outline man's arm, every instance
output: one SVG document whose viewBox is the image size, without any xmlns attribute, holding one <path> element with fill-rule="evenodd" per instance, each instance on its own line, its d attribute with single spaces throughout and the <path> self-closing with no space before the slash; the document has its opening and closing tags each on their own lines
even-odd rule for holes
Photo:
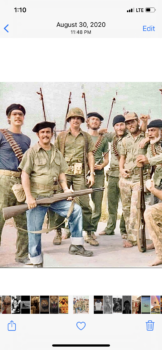
<svg viewBox="0 0 162 350">
<path fill-rule="evenodd" d="M 67 183 L 66 177 L 65 173 L 61 173 L 60 175 L 59 173 L 59 182 L 62 188 L 65 193 L 69 192 L 69 193 L 73 192 L 72 190 L 68 188 Z M 72 197 L 68 197 L 67 200 L 72 200 Z"/>
<path fill-rule="evenodd" d="M 124 169 L 124 166 L 126 158 L 125 155 L 121 155 L 120 157 L 119 166 L 120 172 L 122 176 L 122 177 L 127 178 L 129 177 L 129 175 L 126 169 Z"/>
<path fill-rule="evenodd" d="M 94 169 L 97 170 L 101 170 L 106 166 L 108 165 L 109 161 L 109 154 L 108 153 L 104 155 L 104 160 L 102 164 L 94 165 Z"/>
<path fill-rule="evenodd" d="M 159 190 L 154 187 L 154 183 L 153 180 L 147 180 L 146 183 L 146 188 L 155 196 L 161 200 L 162 200 L 162 190 Z"/>
<path fill-rule="evenodd" d="M 148 115 L 142 115 L 141 114 L 140 119 L 142 122 L 141 127 L 140 125 L 140 130 L 144 132 L 145 133 L 147 129 L 148 119 L 150 119 L 150 116 Z"/>
<path fill-rule="evenodd" d="M 26 200 L 28 207 L 28 209 L 31 209 L 37 206 L 35 198 L 32 196 L 30 186 L 30 178 L 28 174 L 24 171 L 22 169 L 22 173 L 21 177 L 22 181 L 22 185 L 24 189 L 26 196 Z"/>
<path fill-rule="evenodd" d="M 94 180 L 94 173 L 93 175 L 94 171 L 94 159 L 93 152 L 88 152 L 88 164 L 90 171 L 90 176 L 88 177 L 88 181 L 89 187 L 92 187 L 95 181 Z"/>
</svg>

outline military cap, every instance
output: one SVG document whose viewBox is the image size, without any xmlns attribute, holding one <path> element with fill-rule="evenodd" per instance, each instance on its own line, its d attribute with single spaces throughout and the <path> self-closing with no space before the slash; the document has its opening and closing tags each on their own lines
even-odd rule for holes
<svg viewBox="0 0 162 350">
<path fill-rule="evenodd" d="M 67 122 L 70 118 L 75 117 L 80 117 L 83 123 L 84 121 L 85 123 L 85 119 L 83 111 L 79 108 L 73 108 L 71 109 L 70 109 L 66 118 Z"/>
<path fill-rule="evenodd" d="M 118 115 L 114 117 L 113 122 L 113 126 L 118 123 L 119 123 L 123 122 L 124 124 L 125 120 L 125 117 L 122 115 Z"/>
<path fill-rule="evenodd" d="M 162 120 L 160 119 L 154 119 L 156 120 L 152 120 L 147 126 L 147 129 L 154 127 L 157 128 L 162 128 Z"/>
<path fill-rule="evenodd" d="M 8 117 L 8 114 L 14 110 L 18 110 L 22 111 L 25 116 L 26 112 L 26 111 L 24 107 L 20 104 L 11 104 L 6 110 L 6 114 Z"/>
<path fill-rule="evenodd" d="M 130 113 L 132 112 L 130 112 L 126 114 L 125 117 L 125 122 L 132 120 L 137 120 L 138 119 L 138 115 L 134 112 Z"/>
<path fill-rule="evenodd" d="M 87 114 L 87 118 L 92 117 L 96 117 L 100 119 L 102 122 L 104 119 L 99 113 L 95 112 L 91 112 Z"/>
<path fill-rule="evenodd" d="M 41 122 L 35 125 L 33 129 L 31 130 L 34 132 L 38 132 L 43 129 L 46 128 L 51 128 L 53 131 L 53 129 L 55 125 L 55 123 L 53 122 L 44 121 L 42 122 Z"/>
</svg>

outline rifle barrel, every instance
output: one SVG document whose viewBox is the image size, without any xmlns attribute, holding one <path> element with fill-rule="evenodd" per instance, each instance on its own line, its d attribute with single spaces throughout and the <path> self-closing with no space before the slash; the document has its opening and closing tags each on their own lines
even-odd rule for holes
<svg viewBox="0 0 162 350">
<path fill-rule="evenodd" d="M 72 198 L 93 193 L 93 192 L 102 191 L 104 190 L 104 187 L 100 188 L 93 188 L 77 191 L 76 191 L 69 193 L 59 193 L 54 195 L 54 196 L 47 198 L 40 199 L 36 200 L 37 205 L 45 205 L 52 204 L 52 203 L 60 201 L 65 200 L 69 197 L 73 197 Z M 20 205 L 19 205 L 3 208 L 3 214 L 4 220 L 6 220 L 19 214 L 21 214 L 28 210 L 28 205 L 26 204 L 22 204 Z"/>
</svg>

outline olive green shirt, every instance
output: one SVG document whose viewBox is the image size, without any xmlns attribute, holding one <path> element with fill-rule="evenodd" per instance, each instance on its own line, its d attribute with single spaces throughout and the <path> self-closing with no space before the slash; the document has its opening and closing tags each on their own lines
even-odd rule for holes
<svg viewBox="0 0 162 350">
<path fill-rule="evenodd" d="M 134 182 L 138 182 L 140 177 L 138 171 L 139 168 L 136 165 L 136 159 L 138 155 L 146 155 L 148 145 L 144 145 L 146 146 L 144 148 L 140 148 L 139 145 L 141 141 L 145 138 L 145 136 L 144 132 L 140 132 L 139 136 L 134 137 L 129 133 L 128 132 L 127 136 L 122 139 L 122 144 L 120 152 L 120 155 L 124 155 L 126 157 L 124 167 L 129 173 L 130 174 L 129 178 L 126 179 Z M 147 165 L 145 165 L 143 169 L 144 177 L 145 179 L 145 173 L 147 173 L 147 169 L 151 167 Z"/>
<path fill-rule="evenodd" d="M 106 136 L 104 134 L 104 136 L 101 141 L 101 143 L 94 154 L 95 162 L 95 163 L 99 161 L 99 160 L 101 161 L 97 164 L 102 164 L 103 162 L 103 157 L 102 159 L 103 154 L 107 152 L 108 150 L 108 140 Z M 98 140 L 99 136 L 94 136 L 90 135 L 94 144 L 95 145 Z M 101 174 L 99 175 L 104 174 L 104 168 L 100 170 L 95 170 L 96 175 Z"/>
<path fill-rule="evenodd" d="M 159 186 L 162 179 L 162 147 L 161 145 L 162 141 L 158 141 L 160 142 L 155 143 L 155 152 L 158 154 L 154 156 L 152 153 L 151 146 L 149 143 L 147 150 L 147 155 L 146 155 L 148 159 L 150 165 L 153 166 L 157 165 L 156 166 L 153 179 L 154 179 L 154 184 L 157 186 Z"/>
<path fill-rule="evenodd" d="M 25 152 L 25 153 L 19 166 L 19 168 L 27 173 L 30 177 L 31 187 L 31 191 L 32 195 L 36 198 L 39 196 L 50 196 L 54 193 L 52 188 L 54 181 L 54 177 L 58 178 L 60 174 L 65 172 L 67 168 L 67 164 L 61 153 L 55 146 L 51 144 L 51 152 L 47 151 L 42 148 L 38 141 L 38 143 Z"/>
<path fill-rule="evenodd" d="M 76 137 L 71 134 L 71 130 L 69 129 L 67 134 L 65 142 L 65 146 L 64 157 L 69 166 L 73 166 L 76 163 L 82 163 L 82 174 L 84 174 L 84 152 L 85 142 L 82 130 L 81 129 L 79 133 Z M 87 133 L 86 132 L 87 136 L 87 153 L 92 152 L 94 149 L 94 145 L 91 136 Z M 66 170 L 66 174 L 73 175 L 73 172 L 70 171 L 70 168 Z M 56 144 L 55 142 L 56 147 L 58 147 L 58 143 L 56 139 Z"/>
<path fill-rule="evenodd" d="M 112 177 L 119 177 L 119 160 L 114 151 L 113 143 L 115 138 L 116 138 L 116 133 L 114 132 L 110 132 L 105 134 L 107 138 L 108 142 L 111 142 L 111 152 L 110 169 L 108 171 L 108 175 Z M 126 136 L 126 132 L 122 137 L 118 138 L 117 139 L 117 151 L 120 157 L 121 148 L 122 144 L 122 138 Z"/>
</svg>

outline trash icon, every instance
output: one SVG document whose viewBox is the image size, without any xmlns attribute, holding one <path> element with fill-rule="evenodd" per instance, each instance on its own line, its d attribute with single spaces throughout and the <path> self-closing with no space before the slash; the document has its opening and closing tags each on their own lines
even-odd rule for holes
<svg viewBox="0 0 162 350">
<path fill-rule="evenodd" d="M 150 320 L 146 322 L 146 330 L 149 331 L 153 331 L 154 329 L 154 323 L 156 322 L 154 322 Z"/>
</svg>

